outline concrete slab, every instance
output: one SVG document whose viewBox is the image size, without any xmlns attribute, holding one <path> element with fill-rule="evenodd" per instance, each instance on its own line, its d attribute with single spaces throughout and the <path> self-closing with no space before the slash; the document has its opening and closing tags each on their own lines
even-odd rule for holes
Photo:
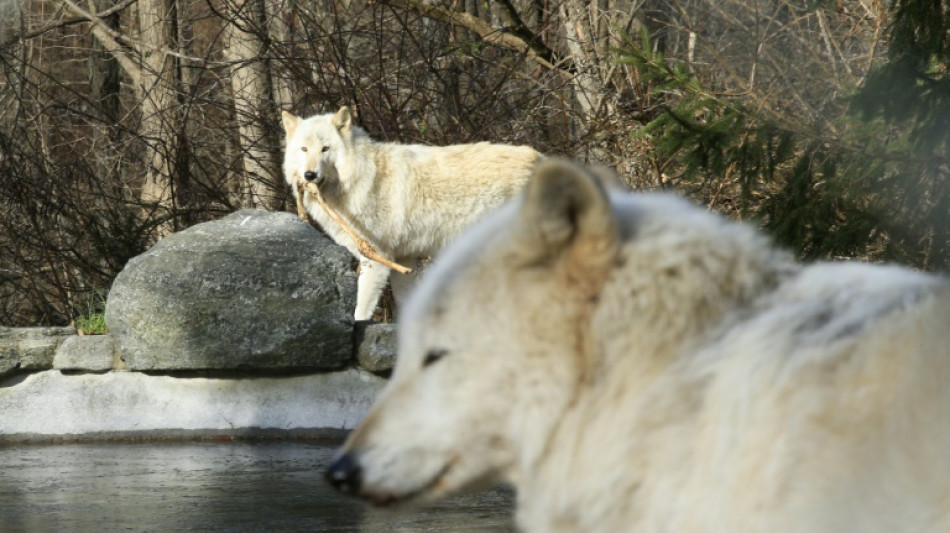
<svg viewBox="0 0 950 533">
<path fill-rule="evenodd" d="M 91 438 L 98 436 L 146 435 L 160 437 L 246 434 L 253 430 L 271 430 L 303 433 L 348 430 L 356 427 L 386 381 L 366 371 L 351 369 L 346 371 L 290 377 L 218 378 L 156 376 L 133 372 L 110 372 L 102 374 L 63 375 L 60 371 L 50 370 L 29 375 L 23 381 L 0 388 L 0 442 L 48 440 L 52 437 Z"/>
</svg>

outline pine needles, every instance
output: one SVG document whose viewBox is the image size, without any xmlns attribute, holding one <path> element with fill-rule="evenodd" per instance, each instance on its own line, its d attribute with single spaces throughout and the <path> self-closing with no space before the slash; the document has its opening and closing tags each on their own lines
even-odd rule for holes
<svg viewBox="0 0 950 533">
<path fill-rule="evenodd" d="M 804 259 L 853 257 L 901 262 L 929 270 L 946 270 L 950 265 L 950 81 L 948 77 L 950 15 L 942 3 L 937 23 L 933 9 L 912 10 L 925 3 L 915 0 L 899 0 L 895 7 L 889 62 L 869 74 L 867 83 L 843 97 L 837 111 L 814 120 L 767 105 L 744 94 L 716 93 L 704 85 L 685 63 L 664 58 L 652 45 L 645 31 L 637 42 L 630 38 L 618 52 L 620 62 L 635 65 L 649 86 L 649 94 L 664 110 L 634 134 L 649 138 L 660 157 L 675 160 L 683 169 L 684 180 L 706 183 L 729 179 L 739 185 L 739 216 L 757 217 L 779 242 L 797 251 Z"/>
</svg>

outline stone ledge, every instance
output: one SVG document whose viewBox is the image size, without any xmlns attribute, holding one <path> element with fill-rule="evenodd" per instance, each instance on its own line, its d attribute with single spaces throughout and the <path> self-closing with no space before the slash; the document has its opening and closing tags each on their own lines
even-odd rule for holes
<svg viewBox="0 0 950 533">
<path fill-rule="evenodd" d="M 131 443 L 208 442 L 222 442 L 241 441 L 245 442 L 286 441 L 304 441 L 333 443 L 337 445 L 343 442 L 351 429 L 325 428 L 310 428 L 287 430 L 256 428 L 236 428 L 232 429 L 117 431 L 77 434 L 58 434 L 54 435 L 29 433 L 11 434 L 0 434 L 0 445 L 41 444 Z"/>
<path fill-rule="evenodd" d="M 362 326 L 358 325 L 356 335 L 356 360 L 360 367 L 375 373 L 386 373 L 391 371 L 395 364 L 397 351 L 396 336 L 396 324 L 374 323 Z"/>
<path fill-rule="evenodd" d="M 0 328 L 0 382 L 12 375 L 43 371 L 52 369 L 76 372 L 106 372 L 112 370 L 127 370 L 125 362 L 118 351 L 113 335 L 76 335 L 75 328 Z M 358 324 L 354 332 L 356 361 L 361 368 L 379 374 L 385 374 L 391 371 L 395 363 L 397 350 L 395 324 L 372 323 L 368 324 Z M 309 372 L 315 368 L 302 366 L 295 367 L 282 364 L 246 366 L 235 369 L 244 372 L 293 372 L 297 370 Z M 183 367 L 167 369 L 163 373 L 171 374 L 214 369 Z"/>
<path fill-rule="evenodd" d="M 0 340 L 13 340 L 28 339 L 40 337 L 60 337 L 76 334 L 76 329 L 70 326 L 64 327 L 45 326 L 37 327 L 10 327 L 0 326 Z"/>
<path fill-rule="evenodd" d="M 0 327 L 0 379 L 19 372 L 41 371 L 52 367 L 54 355 L 57 348 L 67 336 L 76 334 L 75 328 L 69 327 L 48 327 L 16 328 Z"/>
<path fill-rule="evenodd" d="M 214 435 L 224 432 L 239 433 L 248 429 L 261 431 L 322 433 L 331 430 L 349 430 L 356 426 L 374 401 L 386 380 L 363 371 L 352 369 L 345 371 L 301 376 L 230 379 L 151 376 L 135 372 L 110 372 L 103 374 L 63 375 L 58 369 L 31 374 L 17 384 L 0 389 L 0 441 L 47 440 L 56 436 L 67 436 L 71 439 L 100 435 L 122 436 L 139 434 L 162 435 Z"/>
<path fill-rule="evenodd" d="M 52 363 L 52 368 L 59 370 L 71 370 L 95 372 L 103 372 L 115 369 L 121 369 L 121 360 L 116 356 L 114 344 L 112 337 L 108 335 L 91 335 L 81 336 L 77 335 L 65 338 L 56 351 Z"/>
</svg>

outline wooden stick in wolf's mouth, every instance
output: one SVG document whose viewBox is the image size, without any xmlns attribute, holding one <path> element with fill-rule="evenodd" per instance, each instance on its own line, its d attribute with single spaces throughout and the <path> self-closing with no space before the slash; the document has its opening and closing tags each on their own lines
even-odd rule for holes
<svg viewBox="0 0 950 533">
<path fill-rule="evenodd" d="M 308 214 L 304 205 L 303 198 L 302 181 L 296 182 L 294 198 L 295 197 L 297 213 L 299 218 L 300 218 L 306 222 L 311 223 L 311 220 Z"/>
<path fill-rule="evenodd" d="M 370 244 L 360 237 L 356 233 L 342 217 L 325 202 L 316 184 L 298 180 L 296 195 L 298 216 L 309 223 L 309 218 L 303 206 L 303 189 L 310 193 L 327 213 L 356 243 L 360 252 L 363 256 L 386 266 L 402 274 L 410 274 L 411 269 L 389 260 L 379 254 Z"/>
</svg>

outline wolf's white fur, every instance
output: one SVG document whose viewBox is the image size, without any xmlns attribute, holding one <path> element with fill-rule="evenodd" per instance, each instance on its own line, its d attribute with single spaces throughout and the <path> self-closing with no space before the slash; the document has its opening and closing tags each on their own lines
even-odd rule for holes
<svg viewBox="0 0 950 533">
<path fill-rule="evenodd" d="M 534 532 L 950 532 L 950 284 L 941 278 L 901 268 L 852 263 L 800 265 L 749 226 L 733 223 L 672 197 L 605 193 L 595 178 L 565 162 L 542 163 L 524 198 L 479 224 L 439 257 L 407 304 L 400 326 L 400 356 L 392 379 L 371 412 L 341 450 L 358 462 L 362 473 L 361 496 L 379 503 L 429 501 L 481 483 L 503 480 L 517 487 L 519 527 Z M 425 365 L 427 355 L 446 355 Z"/>
<path fill-rule="evenodd" d="M 532 148 L 483 143 L 438 147 L 375 142 L 351 122 L 349 110 L 344 107 L 335 114 L 316 115 L 305 119 L 284 112 L 283 123 L 287 137 L 284 164 L 285 179 L 292 186 L 308 171 L 316 173 L 323 197 L 356 232 L 386 258 L 414 269 L 420 258 L 431 256 L 489 210 L 500 205 L 520 191 L 541 156 Z M 391 270 L 361 256 L 355 243 L 326 213 L 308 192 L 303 199 L 307 211 L 336 242 L 348 248 L 361 261 L 355 318 L 361 320 L 370 319 Z M 392 280 L 397 300 L 411 281 L 410 276 L 396 275 Z"/>
</svg>

